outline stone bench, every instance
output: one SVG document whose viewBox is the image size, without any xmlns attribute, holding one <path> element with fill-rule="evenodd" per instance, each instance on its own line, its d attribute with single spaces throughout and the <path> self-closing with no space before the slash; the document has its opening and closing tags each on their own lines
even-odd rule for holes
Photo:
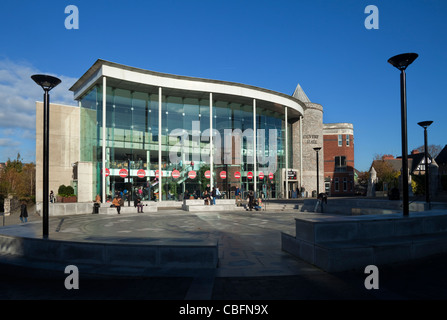
<svg viewBox="0 0 447 320">
<path fill-rule="evenodd" d="M 110 207 L 111 203 L 102 203 L 99 209 L 99 214 L 117 214 L 117 210 L 116 207 Z M 150 212 L 157 212 L 158 210 L 156 203 L 143 203 L 143 213 Z M 120 214 L 137 213 L 138 213 L 138 208 L 131 205 L 130 207 L 128 206 L 121 206 L 120 213 Z"/>
<path fill-rule="evenodd" d="M 211 211 L 221 211 L 236 210 L 237 208 L 235 199 L 216 199 L 216 205 L 205 205 L 204 199 L 184 199 L 182 209 L 186 211 L 196 211 L 200 212 Z"/>
<path fill-rule="evenodd" d="M 420 212 L 411 213 L 409 217 L 404 217 L 400 214 L 374 215 L 368 216 L 338 217 L 305 218 L 295 219 L 296 229 L 296 237 L 283 233 L 281 235 L 282 250 L 319 267 L 328 272 L 334 272 L 365 268 L 368 264 L 378 265 L 412 260 L 434 254 L 447 252 L 447 212 Z"/>
<path fill-rule="evenodd" d="M 113 270 L 120 270 L 120 274 L 125 273 L 128 267 L 134 276 L 135 269 L 144 270 L 151 267 L 158 271 L 162 268 L 167 272 L 171 271 L 175 274 L 177 270 L 190 269 L 194 270 L 204 268 L 214 270 L 218 264 L 218 249 L 217 242 L 213 240 L 203 240 L 193 243 L 179 239 L 161 239 L 157 241 L 150 241 L 154 239 L 147 239 L 147 243 L 142 242 L 134 243 L 130 242 L 122 243 L 118 241 L 110 242 L 72 241 L 26 237 L 0 234 L 0 261 L 3 255 L 7 256 L 9 262 L 13 258 L 26 259 L 24 262 L 28 268 L 31 263 L 35 263 L 38 267 L 48 263 L 52 267 L 58 264 L 66 265 L 71 264 L 80 265 L 86 269 L 96 273 L 99 268 L 109 268 Z"/>
</svg>

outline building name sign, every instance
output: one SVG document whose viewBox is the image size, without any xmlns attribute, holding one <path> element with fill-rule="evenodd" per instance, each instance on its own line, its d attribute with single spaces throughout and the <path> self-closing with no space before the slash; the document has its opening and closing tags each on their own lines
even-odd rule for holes
<svg viewBox="0 0 447 320">
<path fill-rule="evenodd" d="M 297 180 L 297 171 L 293 170 L 288 170 L 287 175 L 288 173 L 288 180 Z"/>
<path fill-rule="evenodd" d="M 318 141 L 319 135 L 303 135 L 303 142 L 307 144 L 318 144 Z"/>
</svg>

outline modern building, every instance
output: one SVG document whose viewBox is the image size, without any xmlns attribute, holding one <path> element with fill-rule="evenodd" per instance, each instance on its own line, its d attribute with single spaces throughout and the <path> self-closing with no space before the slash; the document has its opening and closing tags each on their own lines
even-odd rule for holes
<svg viewBox="0 0 447 320">
<path fill-rule="evenodd" d="M 350 123 L 332 123 L 323 125 L 324 168 L 324 178 L 325 192 L 331 196 L 344 196 L 355 194 L 354 187 L 354 134 L 353 125 Z"/>
<path fill-rule="evenodd" d="M 304 189 L 310 196 L 317 186 L 315 146 L 323 147 L 319 154 L 322 160 L 324 156 L 323 137 L 323 109 L 321 105 L 311 102 L 298 84 L 293 96 L 244 84 L 174 75 L 150 71 L 101 60 L 97 60 L 71 88 L 78 106 L 74 107 L 50 104 L 50 189 L 56 190 L 62 181 L 75 187 L 80 202 L 93 200 L 98 193 L 103 200 L 119 191 L 127 190 L 140 195 L 143 199 L 161 201 L 179 199 L 199 193 L 207 188 L 218 187 L 225 197 L 233 197 L 237 188 L 244 192 L 251 190 L 262 196 L 270 198 L 288 198 L 296 196 L 298 190 Z M 36 157 L 37 171 L 41 177 L 42 156 L 41 103 L 37 103 Z M 319 161 L 319 185 L 324 186 L 324 161 Z M 41 202 L 41 185 L 37 179 L 36 199 Z M 352 140 L 352 129 L 349 136 Z"/>
</svg>

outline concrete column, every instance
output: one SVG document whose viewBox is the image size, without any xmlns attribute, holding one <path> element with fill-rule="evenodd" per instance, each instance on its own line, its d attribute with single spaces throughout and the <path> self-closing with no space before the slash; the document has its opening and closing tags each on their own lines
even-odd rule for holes
<svg viewBox="0 0 447 320">
<path fill-rule="evenodd" d="M 288 146 L 288 109 L 289 108 L 285 107 L 285 166 L 286 170 L 285 175 L 285 194 L 284 198 L 286 199 L 290 198 L 288 196 L 288 170 L 289 166 L 288 159 L 288 151 L 289 153 Z"/>
<path fill-rule="evenodd" d="M 257 181 L 257 161 L 256 142 L 257 137 L 256 118 L 256 99 L 253 99 L 253 169 L 254 167 L 253 172 L 254 193 L 256 197 L 257 187 L 256 185 Z"/>
<path fill-rule="evenodd" d="M 158 201 L 162 203 L 162 152 L 161 148 L 162 148 L 161 142 L 162 132 L 162 89 L 163 88 L 159 87 L 159 100 L 158 121 L 159 126 L 158 135 L 158 167 L 159 175 L 158 179 L 159 187 L 159 196 Z"/>
<path fill-rule="evenodd" d="M 101 199 L 103 203 L 106 202 L 106 177 L 105 173 L 106 165 L 105 167 L 106 159 L 106 102 L 107 98 L 106 91 L 106 85 L 107 81 L 105 75 L 103 78 L 103 90 L 102 97 L 103 95 L 102 104 L 102 125 L 103 123 L 102 132 L 102 170 L 101 174 L 102 184 L 102 194 Z"/>
<path fill-rule="evenodd" d="M 213 148 L 213 124 L 212 126 L 213 120 L 213 115 L 212 111 L 213 103 L 213 97 L 212 93 L 209 93 L 209 103 L 210 111 L 209 109 L 210 117 L 210 136 L 209 140 L 210 144 L 209 143 L 210 153 L 210 192 L 212 189 L 214 184 L 213 173 L 213 165 L 214 161 L 213 156 L 214 151 Z"/>
</svg>

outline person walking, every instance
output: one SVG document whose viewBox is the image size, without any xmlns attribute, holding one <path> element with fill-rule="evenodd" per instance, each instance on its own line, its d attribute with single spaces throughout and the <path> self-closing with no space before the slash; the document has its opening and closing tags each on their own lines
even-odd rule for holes
<svg viewBox="0 0 447 320">
<path fill-rule="evenodd" d="M 24 201 L 22 201 L 21 206 L 21 210 L 20 219 L 22 223 L 25 222 L 27 222 L 28 215 L 26 202 Z"/>
<path fill-rule="evenodd" d="M 239 206 L 241 205 L 241 194 L 240 189 L 241 188 L 237 187 L 235 193 L 236 201 L 236 205 Z"/>
<path fill-rule="evenodd" d="M 211 195 L 211 205 L 215 205 L 216 193 L 216 189 L 214 186 L 212 190 L 210 197 Z"/>
<path fill-rule="evenodd" d="M 249 191 L 248 198 L 247 197 L 249 211 L 252 211 L 254 204 L 254 195 L 253 191 Z"/>
</svg>

